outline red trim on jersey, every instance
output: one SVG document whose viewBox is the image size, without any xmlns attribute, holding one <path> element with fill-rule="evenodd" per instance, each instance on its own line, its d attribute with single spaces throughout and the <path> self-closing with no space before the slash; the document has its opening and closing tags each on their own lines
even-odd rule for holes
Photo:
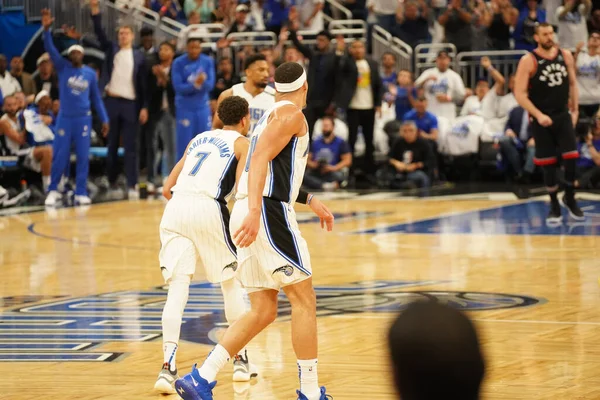
<svg viewBox="0 0 600 400">
<path fill-rule="evenodd" d="M 534 158 L 534 164 L 538 166 L 546 166 L 555 164 L 557 161 L 557 157 L 550 157 L 546 158 L 541 158 L 543 159 Z"/>
<path fill-rule="evenodd" d="M 568 152 L 562 154 L 562 159 L 575 159 L 579 157 L 579 154 L 577 150 L 572 151 Z"/>
<path fill-rule="evenodd" d="M 537 60 L 534 54 L 532 53 L 530 53 L 532 58 L 534 63 L 534 67 L 530 73 L 529 75 L 530 79 L 534 77 L 537 72 L 538 64 Z M 530 89 L 531 85 L 531 83 L 529 86 Z"/>
</svg>

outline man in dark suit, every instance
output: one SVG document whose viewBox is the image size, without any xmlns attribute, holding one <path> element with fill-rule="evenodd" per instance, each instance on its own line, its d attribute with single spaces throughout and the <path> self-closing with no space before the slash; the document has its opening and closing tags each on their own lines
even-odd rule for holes
<svg viewBox="0 0 600 400">
<path fill-rule="evenodd" d="M 160 134 L 163 144 L 163 174 L 165 178 L 175 165 L 175 132 L 176 128 L 175 111 L 175 92 L 171 81 L 170 72 L 176 49 L 170 42 L 163 42 L 154 58 L 148 78 L 148 103 L 149 119 L 146 128 L 146 145 L 145 152 L 147 169 L 148 191 L 153 192 L 155 181 L 155 158 L 157 151 L 157 139 Z"/>
<path fill-rule="evenodd" d="M 338 95 L 336 104 L 340 107 L 347 110 L 347 120 L 349 128 L 349 143 L 353 154 L 358 132 L 361 126 L 366 145 L 364 171 L 369 175 L 375 171 L 374 156 L 374 134 L 375 114 L 381 115 L 381 107 L 384 90 L 379 71 L 379 66 L 375 61 L 365 58 L 366 51 L 364 42 L 357 40 L 352 43 L 349 51 L 350 56 L 343 57 L 340 62 L 338 86 L 336 90 Z"/>
<path fill-rule="evenodd" d="M 345 46 L 343 42 L 343 38 L 339 38 L 336 53 L 330 50 L 331 35 L 327 31 L 323 31 L 318 34 L 316 40 L 316 48 L 315 51 L 299 41 L 296 30 L 291 30 L 289 37 L 295 46 L 310 62 L 308 67 L 307 76 L 309 87 L 307 102 L 307 106 L 304 111 L 309 127 L 311 136 L 316 122 L 326 114 L 333 115 L 335 108 L 335 95 L 338 67 L 340 58 L 344 53 Z"/>
<path fill-rule="evenodd" d="M 535 143 L 531 133 L 530 124 L 530 117 L 527 111 L 520 107 L 516 107 L 511 110 L 505 129 L 505 135 L 499 139 L 498 144 L 503 157 L 515 176 L 517 181 L 527 183 L 532 173 L 534 172 L 535 166 L 533 161 L 535 153 Z M 524 157 L 525 163 L 521 162 Z"/>
<path fill-rule="evenodd" d="M 105 54 L 105 58 L 100 81 L 100 88 L 105 91 L 105 103 L 111 123 L 108 138 L 107 173 L 109 182 L 114 190 L 118 174 L 118 150 L 121 134 L 123 138 L 123 142 L 125 150 L 125 171 L 130 198 L 137 198 L 136 188 L 138 177 L 137 145 L 139 126 L 145 124 L 148 119 L 148 111 L 146 91 L 147 79 L 147 69 L 144 54 L 138 50 L 134 50 L 132 46 L 135 35 L 131 27 L 127 26 L 120 27 L 118 33 L 118 44 L 111 42 L 102 28 L 100 10 L 98 0 L 90 0 L 90 7 L 95 33 Z"/>
<path fill-rule="evenodd" d="M 13 77 L 19 82 L 22 88 L 23 93 L 27 96 L 33 95 L 37 94 L 35 83 L 30 73 L 24 72 L 24 63 L 22 57 L 16 56 L 11 59 L 11 68 L 10 72 Z"/>
</svg>

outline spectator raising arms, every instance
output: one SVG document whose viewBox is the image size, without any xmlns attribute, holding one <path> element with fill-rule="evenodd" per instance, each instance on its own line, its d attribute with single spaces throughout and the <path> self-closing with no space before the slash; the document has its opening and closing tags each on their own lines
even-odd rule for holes
<svg viewBox="0 0 600 400">
<path fill-rule="evenodd" d="M 302 30 L 307 30 L 315 32 L 320 32 L 325 28 L 324 23 L 323 10 L 324 0 L 295 0 L 296 6 L 298 9 L 298 14 L 300 26 Z"/>
<path fill-rule="evenodd" d="M 513 33 L 513 36 L 515 40 L 515 50 L 523 50 L 532 51 L 538 46 L 534 39 L 535 26 L 546 21 L 546 11 L 540 8 L 539 7 L 537 0 L 527 0 L 527 8 L 521 11 L 518 21 Z"/>
<path fill-rule="evenodd" d="M 402 3 L 398 8 L 396 16 L 397 23 L 390 33 L 399 38 L 414 49 L 419 44 L 428 43 L 431 41 L 431 37 L 428 24 L 429 8 L 424 0 L 419 0 L 419 3 L 413 1 Z"/>
<path fill-rule="evenodd" d="M 424 71 L 415 82 L 415 86 L 424 88 L 426 97 L 428 100 L 428 111 L 438 116 L 442 116 L 451 121 L 456 117 L 456 106 L 454 102 L 458 103 L 463 101 L 465 96 L 465 89 L 463 81 L 459 74 L 449 68 L 451 60 L 448 51 L 440 51 L 437 56 L 436 61 L 436 67 Z"/>
<path fill-rule="evenodd" d="M 384 29 L 389 33 L 393 33 L 396 23 L 395 17 L 397 9 L 401 3 L 399 0 L 367 0 L 367 6 L 369 11 L 375 15 L 377 20 L 377 25 Z"/>
<path fill-rule="evenodd" d="M 600 33 L 596 32 L 592 32 L 588 40 L 586 52 L 583 48 L 585 43 L 578 44 L 574 57 L 576 62 L 577 77 L 577 81 L 579 93 L 579 118 L 595 118 L 600 104 Z"/>
<path fill-rule="evenodd" d="M 556 17 L 558 21 L 558 30 L 557 34 L 559 43 L 562 48 L 571 49 L 575 49 L 578 43 L 585 42 L 588 36 L 587 25 L 586 20 L 589 16 L 592 6 L 592 0 L 565 0 L 563 5 L 556 9 Z"/>
<path fill-rule="evenodd" d="M 517 23 L 519 14 L 517 9 L 511 5 L 510 0 L 491 0 L 491 14 L 489 19 L 483 22 L 487 28 L 487 32 L 489 40 L 489 48 L 495 50 L 510 50 L 511 28 L 515 27 Z"/>
<path fill-rule="evenodd" d="M 446 10 L 438 19 L 439 24 L 444 27 L 445 35 L 445 41 L 455 45 L 458 53 L 472 51 L 472 32 L 473 12 L 468 6 L 464 6 L 463 0 L 450 0 Z"/>
<path fill-rule="evenodd" d="M 349 169 L 352 163 L 352 156 L 348 144 L 341 138 L 335 136 L 334 131 L 335 123 L 333 117 L 324 117 L 322 120 L 322 127 L 321 136 L 313 141 L 311 147 L 307 162 L 307 172 L 304 178 L 304 185 L 312 189 L 337 189 L 343 181 L 347 180 Z"/>
</svg>

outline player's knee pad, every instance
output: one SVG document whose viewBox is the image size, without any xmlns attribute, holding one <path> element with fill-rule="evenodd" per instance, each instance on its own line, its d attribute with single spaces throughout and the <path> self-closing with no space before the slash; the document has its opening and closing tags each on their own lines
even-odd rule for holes
<svg viewBox="0 0 600 400">
<path fill-rule="evenodd" d="M 565 174 L 565 183 L 570 186 L 573 186 L 576 176 L 576 163 L 577 159 L 573 158 L 568 158 L 570 159 L 565 159 L 564 158 L 563 163 Z"/>
<path fill-rule="evenodd" d="M 245 291 L 237 279 L 234 278 L 221 282 L 222 294 L 223 292 L 225 316 L 229 324 L 231 324 L 243 316 L 247 312 L 247 308 L 244 297 Z"/>
<path fill-rule="evenodd" d="M 183 315 L 184 309 L 188 299 L 189 293 L 189 287 L 191 280 L 191 276 L 186 274 L 174 274 L 169 282 L 169 286 L 167 298 L 163 312 L 162 318 L 163 322 L 168 321 L 173 321 L 180 324 Z"/>
<path fill-rule="evenodd" d="M 547 166 L 542 166 L 542 170 L 544 179 L 544 182 L 547 188 L 557 188 L 558 184 L 558 170 L 556 165 L 545 165 Z"/>
</svg>

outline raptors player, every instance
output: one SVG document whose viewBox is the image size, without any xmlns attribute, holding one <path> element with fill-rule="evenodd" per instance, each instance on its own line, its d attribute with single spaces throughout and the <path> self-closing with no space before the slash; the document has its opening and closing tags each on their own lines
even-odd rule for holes
<svg viewBox="0 0 600 400">
<path fill-rule="evenodd" d="M 516 73 L 514 93 L 517 101 L 532 117 L 532 131 L 535 142 L 535 164 L 542 168 L 545 183 L 551 199 L 550 211 L 546 220 L 548 224 L 558 224 L 562 222 L 561 208 L 558 199 L 559 180 L 557 162 L 560 154 L 565 173 L 565 193 L 561 201 L 573 219 L 582 220 L 584 216 L 574 197 L 574 184 L 578 154 L 574 126 L 578 117 L 578 91 L 573 57 L 570 52 L 557 47 L 553 41 L 554 31 L 552 25 L 544 22 L 536 26 L 534 37 L 539 46 L 531 53 L 526 55 L 521 59 Z"/>
<path fill-rule="evenodd" d="M 268 86 L 269 78 L 269 65 L 264 55 L 260 54 L 256 54 L 247 58 L 245 62 L 245 68 L 246 82 L 234 85 L 232 88 L 225 91 L 219 96 L 218 105 L 226 98 L 233 96 L 239 96 L 247 100 L 249 103 L 251 122 L 250 135 L 252 134 L 256 125 L 265 112 L 272 107 L 275 102 L 275 90 Z M 213 128 L 217 129 L 222 127 L 222 121 L 216 116 L 213 121 Z"/>
<path fill-rule="evenodd" d="M 310 257 L 306 242 L 301 236 L 293 207 L 295 201 L 308 204 L 330 231 L 333 227 L 333 216 L 327 208 L 310 194 L 300 191 L 309 149 L 308 125 L 301 110 L 305 105 L 308 86 L 304 70 L 300 64 L 289 62 L 281 65 L 275 72 L 276 104 L 266 112 L 257 125 L 251 142 L 248 162 L 241 177 L 232 214 L 231 227 L 235 231 L 234 238 L 238 245 L 239 272 L 237 276 L 248 292 L 252 306 L 251 310 L 227 330 L 222 340 L 212 351 L 200 369 L 193 368 L 191 373 L 176 381 L 175 386 L 180 396 L 187 400 L 212 400 L 216 375 L 229 359 L 276 318 L 279 289 L 283 289 L 292 307 L 292 344 L 298 360 L 300 389 L 297 393 L 299 400 L 324 400 L 329 397 L 324 387 L 319 387 L 317 373 L 317 346 L 316 299 L 313 287 Z"/>
<path fill-rule="evenodd" d="M 226 319 L 230 325 L 246 312 L 243 289 L 234 277 L 237 266 L 236 249 L 229 234 L 229 212 L 225 200 L 232 192 L 245 164 L 249 146 L 246 136 L 250 126 L 250 120 L 247 100 L 234 96 L 222 102 L 217 111 L 224 124 L 223 129 L 203 133 L 195 137 L 188 145 L 183 157 L 174 168 L 164 187 L 163 193 L 168 200 L 160 226 L 161 248 L 159 258 L 163 277 L 169 285 L 168 294 L 162 317 L 164 363 L 155 385 L 155 390 L 162 393 L 174 393 L 173 383 L 178 378 L 175 361 L 183 313 L 188 298 L 190 281 L 195 272 L 197 259 L 201 261 L 209 281 L 213 283 L 220 283 L 223 294 Z M 246 353 L 241 347 L 234 357 L 233 381 L 247 381 L 258 373 L 249 363 Z"/>
</svg>

